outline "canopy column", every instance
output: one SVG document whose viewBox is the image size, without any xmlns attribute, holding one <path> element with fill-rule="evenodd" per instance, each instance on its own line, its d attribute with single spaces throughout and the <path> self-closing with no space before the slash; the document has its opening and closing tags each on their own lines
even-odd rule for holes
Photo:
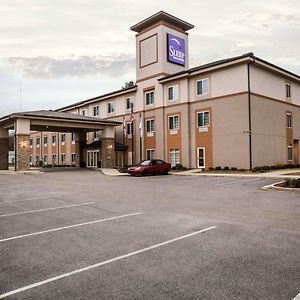
<svg viewBox="0 0 300 300">
<path fill-rule="evenodd" d="M 26 119 L 16 119 L 15 124 L 15 171 L 19 171 L 28 170 L 30 169 L 30 120 Z"/>
<path fill-rule="evenodd" d="M 109 128 L 108 126 L 102 131 L 101 148 L 102 168 L 114 168 L 115 166 L 115 128 L 110 126 Z"/>
<path fill-rule="evenodd" d="M 75 143 L 75 154 L 76 152 L 75 161 L 75 165 L 77 168 L 84 167 L 85 158 L 84 155 L 84 150 L 86 147 L 86 132 L 82 132 L 80 131 L 74 133 Z"/>
<path fill-rule="evenodd" d="M 8 130 L 4 128 L 0 127 L 0 170 L 8 170 L 8 163 L 9 145 L 9 139 Z"/>
</svg>

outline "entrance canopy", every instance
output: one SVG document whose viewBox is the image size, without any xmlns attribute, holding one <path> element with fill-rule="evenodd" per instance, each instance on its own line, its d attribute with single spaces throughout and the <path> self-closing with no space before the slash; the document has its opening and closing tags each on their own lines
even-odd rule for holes
<svg viewBox="0 0 300 300">
<path fill-rule="evenodd" d="M 80 157 L 80 143 L 81 145 L 81 149 L 86 141 L 86 133 L 93 131 L 102 131 L 102 137 L 104 144 L 108 143 L 114 145 L 115 133 L 114 127 L 122 124 L 121 122 L 104 120 L 94 117 L 89 117 L 70 113 L 42 110 L 40 111 L 34 111 L 14 113 L 0 118 L 0 169 L 8 169 L 8 130 L 13 129 L 15 130 L 15 167 L 16 170 L 25 170 L 29 169 L 30 149 L 29 151 L 30 133 L 33 131 L 66 132 L 70 132 L 75 133 L 75 142 L 78 146 L 78 157 Z"/>
</svg>

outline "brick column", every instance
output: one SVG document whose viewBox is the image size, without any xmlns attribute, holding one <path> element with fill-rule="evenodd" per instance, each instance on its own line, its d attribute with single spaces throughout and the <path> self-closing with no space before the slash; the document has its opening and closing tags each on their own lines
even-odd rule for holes
<svg viewBox="0 0 300 300">
<path fill-rule="evenodd" d="M 82 167 L 81 166 L 82 162 L 85 162 L 84 151 L 84 150 L 86 146 L 86 133 L 84 132 L 76 132 L 74 136 L 75 140 L 75 154 L 76 152 L 75 165 L 78 168 Z"/>
<path fill-rule="evenodd" d="M 8 130 L 6 129 L 0 128 L 0 170 L 8 170 L 8 159 L 9 149 L 8 134 Z"/>
<path fill-rule="evenodd" d="M 102 133 L 101 146 L 101 152 L 102 168 L 114 168 L 115 166 L 115 128 L 111 126 L 106 126 Z"/>
<path fill-rule="evenodd" d="M 15 169 L 16 171 L 29 170 L 30 168 L 30 146 L 29 148 L 30 140 L 30 135 L 28 134 L 16 134 L 15 137 L 15 155 L 16 159 L 15 164 Z"/>
<path fill-rule="evenodd" d="M 15 171 L 28 170 L 30 169 L 30 120 L 26 119 L 17 119 L 15 122 Z"/>
</svg>

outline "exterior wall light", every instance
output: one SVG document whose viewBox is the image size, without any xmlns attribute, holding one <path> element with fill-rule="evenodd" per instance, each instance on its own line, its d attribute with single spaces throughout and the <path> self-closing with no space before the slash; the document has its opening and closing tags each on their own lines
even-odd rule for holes
<svg viewBox="0 0 300 300">
<path fill-rule="evenodd" d="M 25 148 L 29 147 L 28 146 L 28 141 L 26 140 L 22 140 L 20 143 L 20 147 Z"/>
<path fill-rule="evenodd" d="M 107 147 L 107 149 L 112 150 L 113 149 L 113 145 L 111 144 L 110 143 Z"/>
</svg>

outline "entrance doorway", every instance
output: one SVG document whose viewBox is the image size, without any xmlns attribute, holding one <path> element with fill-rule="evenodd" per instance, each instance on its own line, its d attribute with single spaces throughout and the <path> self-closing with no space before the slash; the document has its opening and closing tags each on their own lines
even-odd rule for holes
<svg viewBox="0 0 300 300">
<path fill-rule="evenodd" d="M 299 141 L 298 139 L 294 139 L 293 144 L 294 142 L 294 148 L 293 146 L 294 152 L 293 150 L 294 154 L 293 152 L 294 161 L 294 164 L 299 164 Z"/>
<path fill-rule="evenodd" d="M 204 147 L 201 147 L 197 148 L 197 168 L 205 169 L 205 149 Z"/>
<path fill-rule="evenodd" d="M 100 155 L 99 150 L 88 150 L 87 153 L 87 167 L 89 167 L 94 168 L 99 166 L 98 163 L 99 161 L 100 163 Z"/>
</svg>

